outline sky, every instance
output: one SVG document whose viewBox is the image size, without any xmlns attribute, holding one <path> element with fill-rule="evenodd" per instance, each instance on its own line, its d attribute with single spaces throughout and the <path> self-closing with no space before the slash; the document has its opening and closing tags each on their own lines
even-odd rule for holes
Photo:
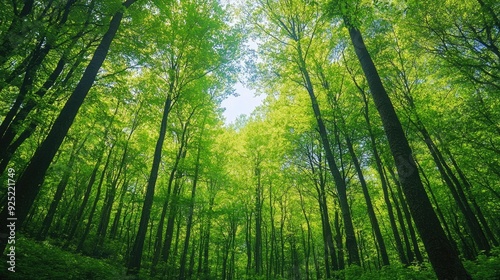
<svg viewBox="0 0 500 280">
<path fill-rule="evenodd" d="M 235 86 L 235 90 L 238 96 L 231 96 L 226 99 L 222 102 L 222 107 L 226 108 L 223 114 L 225 118 L 225 123 L 228 124 L 234 123 L 237 117 L 242 114 L 250 115 L 256 107 L 260 105 L 265 97 L 265 95 L 255 96 L 255 91 L 247 88 L 242 84 L 238 82 Z"/>
</svg>

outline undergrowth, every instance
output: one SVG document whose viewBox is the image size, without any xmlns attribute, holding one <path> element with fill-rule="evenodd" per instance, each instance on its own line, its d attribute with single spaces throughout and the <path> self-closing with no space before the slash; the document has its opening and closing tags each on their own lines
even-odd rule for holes
<svg viewBox="0 0 500 280">
<path fill-rule="evenodd" d="M 3 258 L 0 274 L 0 279 L 17 279 L 28 280 L 32 279 L 49 280 L 83 279 L 116 280 L 126 278 L 124 265 L 117 263 L 113 263 L 105 259 L 97 259 L 63 250 L 47 242 L 38 242 L 20 235 L 16 241 L 16 261 L 15 272 L 7 271 L 8 263 Z M 357 266 L 352 266 L 342 271 L 336 272 L 334 279 L 353 280 L 373 280 L 377 279 L 392 280 L 416 280 L 437 279 L 429 263 L 405 267 L 396 264 L 384 267 L 380 270 L 366 271 Z M 475 280 L 500 280 L 500 248 L 494 248 L 489 255 L 481 254 L 475 261 L 464 261 L 464 265 Z M 144 274 L 140 273 L 144 279 L 149 278 Z"/>
</svg>

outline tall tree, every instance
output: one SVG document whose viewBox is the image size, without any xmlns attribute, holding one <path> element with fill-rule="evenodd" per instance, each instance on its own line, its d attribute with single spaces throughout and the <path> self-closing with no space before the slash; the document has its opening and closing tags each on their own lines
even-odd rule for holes
<svg viewBox="0 0 500 280">
<path fill-rule="evenodd" d="M 203 86 L 213 75 L 215 81 L 224 81 L 223 70 L 229 70 L 231 64 L 230 60 L 235 57 L 238 43 L 237 38 L 227 30 L 226 23 L 222 21 L 224 11 L 220 8 L 218 3 L 214 1 L 199 3 L 195 1 L 185 1 L 181 3 L 160 3 L 155 7 L 162 13 L 160 17 L 148 19 L 150 23 L 158 26 L 169 36 L 149 38 L 159 47 L 150 55 L 162 57 L 164 61 L 158 62 L 155 74 L 166 83 L 165 96 L 159 133 L 156 143 L 152 166 L 149 177 L 137 235 L 127 263 L 127 274 L 136 275 L 140 269 L 145 239 L 149 222 L 162 154 L 162 150 L 167 130 L 168 117 L 174 105 L 181 99 L 179 106 L 183 106 L 182 103 L 189 104 L 191 98 L 197 98 L 200 94 L 207 94 Z M 165 257 L 169 252 L 163 252 Z M 218 13 L 208 12 L 213 10 Z M 164 88 L 165 84 L 158 87 Z"/>
<path fill-rule="evenodd" d="M 15 214 L 18 226 L 22 225 L 39 191 L 46 172 L 49 166 L 65 137 L 93 83 L 101 66 L 105 59 L 114 38 L 119 28 L 125 11 L 120 8 L 113 16 L 109 24 L 109 26 L 86 69 L 80 81 L 58 116 L 47 136 L 33 156 L 29 164 L 16 182 L 17 186 L 16 196 L 18 204 Z M 7 206 L 0 212 L 2 231 L 0 234 L 0 252 L 6 248 L 8 233 L 5 232 L 7 220 L 10 215 Z M 128 0 L 121 5 L 126 9 L 132 5 L 136 0 Z"/>
<path fill-rule="evenodd" d="M 408 202 L 410 210 L 425 246 L 432 265 L 439 279 L 471 279 L 460 260 L 458 254 L 451 245 L 435 213 L 423 186 L 415 164 L 409 144 L 395 110 L 382 82 L 374 63 L 367 49 L 358 26 L 359 18 L 353 13 L 354 7 L 350 1 L 332 1 L 329 5 L 329 14 L 341 16 L 348 30 L 352 44 L 368 83 L 376 107 L 381 117 L 384 128 L 394 161 L 395 161 L 403 191 Z"/>
<path fill-rule="evenodd" d="M 315 42 L 318 30 L 324 27 L 325 22 L 322 19 L 318 6 L 312 6 L 307 3 L 301 3 L 293 1 L 282 3 L 266 1 L 260 3 L 264 17 L 278 28 L 278 34 L 275 34 L 266 27 L 259 27 L 259 23 L 254 23 L 261 29 L 263 33 L 267 34 L 278 43 L 280 47 L 291 50 L 293 58 L 291 66 L 298 77 L 290 77 L 306 90 L 310 98 L 311 104 L 328 165 L 336 186 L 346 234 L 346 246 L 348 253 L 348 260 L 349 264 L 360 264 L 357 242 L 347 197 L 347 186 L 345 181 L 336 162 L 330 142 L 327 129 L 320 109 L 314 86 L 310 74 L 310 67 L 308 64 L 311 54 L 313 45 Z"/>
</svg>

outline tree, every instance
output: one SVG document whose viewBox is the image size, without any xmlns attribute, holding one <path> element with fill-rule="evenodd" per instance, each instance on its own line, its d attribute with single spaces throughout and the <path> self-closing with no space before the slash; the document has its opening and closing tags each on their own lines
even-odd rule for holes
<svg viewBox="0 0 500 280">
<path fill-rule="evenodd" d="M 448 1 L 438 4 L 427 1 L 336 1 L 336 7 L 325 1 L 275 0 L 224 2 L 213 0 L 151 1 L 124 7 L 121 1 L 33 1 L 32 7 L 19 16 L 28 1 L 8 1 L 0 15 L 0 49 L 9 35 L 13 44 L 0 67 L 0 143 L 0 168 L 7 168 L 0 180 L 12 184 L 13 170 L 26 182 L 22 169 L 32 170 L 42 147 L 47 147 L 70 104 L 68 99 L 80 81 L 97 48 L 117 11 L 124 16 L 89 90 L 44 173 L 31 205 L 16 236 L 15 252 L 32 266 L 19 262 L 16 271 L 21 278 L 37 278 L 42 262 L 79 265 L 54 267 L 41 273 L 50 278 L 110 277 L 184 279 L 353 279 L 415 277 L 433 279 L 438 279 L 478 277 L 497 279 L 497 260 L 500 166 L 496 156 L 500 151 L 495 83 L 497 32 L 494 21 L 498 6 L 489 0 Z M 224 97 L 241 91 L 236 79 L 265 98 L 253 112 L 229 123 L 224 117 Z M 0 199 L 8 210 L 12 209 L 12 188 L 0 188 Z M 18 199 L 28 191 L 18 185 Z M 3 271 L 0 278 L 9 278 L 9 271 Z M 464 258 L 464 270 L 457 256 Z"/>
<path fill-rule="evenodd" d="M 426 193 L 417 170 L 416 165 L 412 156 L 412 152 L 400 122 L 389 97 L 382 83 L 377 70 L 363 40 L 360 30 L 358 29 L 355 15 L 346 13 L 352 8 L 347 2 L 330 2 L 329 7 L 331 14 L 336 14 L 335 9 L 339 9 L 345 25 L 349 31 L 350 39 L 367 80 L 374 102 L 381 118 L 393 158 L 395 162 L 402 188 L 418 230 L 426 248 L 430 261 L 439 279 L 471 279 L 460 260 L 456 251 L 452 247 L 443 230 Z"/>
<path fill-rule="evenodd" d="M 202 5 L 194 1 L 167 5 L 162 4 L 156 7 L 164 16 L 157 18 L 147 18 L 154 24 L 158 24 L 169 36 L 154 39 L 159 48 L 152 55 L 166 59 L 157 64 L 158 68 L 154 74 L 166 83 L 165 96 L 159 133 L 156 143 L 153 161 L 146 189 L 146 194 L 141 214 L 141 220 L 135 241 L 127 265 L 127 274 L 136 275 L 140 269 L 144 243 L 148 226 L 162 154 L 163 145 L 167 131 L 167 125 L 170 112 L 176 103 L 181 99 L 179 106 L 183 106 L 182 103 L 189 104 L 191 98 L 196 98 L 205 93 L 204 82 L 212 75 L 220 75 L 219 80 L 224 75 L 220 74 L 230 66 L 230 60 L 236 56 L 235 51 L 238 43 L 234 35 L 225 30 L 225 24 L 221 19 L 223 11 L 219 8 L 217 2 L 207 2 Z M 171 237 L 167 236 L 163 254 L 168 257 Z M 212 15 L 206 11 L 213 10 L 218 11 L 218 14 Z M 173 225 L 171 219 L 170 229 Z M 189 22 L 184 22 L 185 17 Z M 200 40 L 205 37 L 208 40 Z M 170 219 L 174 218 L 171 214 Z"/>
<path fill-rule="evenodd" d="M 58 116 L 46 138 L 34 154 L 29 164 L 17 181 L 17 185 L 21 187 L 17 191 L 18 209 L 15 214 L 18 222 L 18 226 L 22 225 L 38 193 L 45 174 L 49 166 L 64 138 L 77 114 L 80 107 L 88 93 L 107 54 L 114 37 L 118 30 L 123 17 L 124 11 L 120 9 L 113 16 L 109 24 L 108 29 L 96 50 L 92 59 L 89 63 L 80 81 Z M 7 243 L 7 239 L 8 234 L 4 232 L 0 234 L 0 251 L 4 250 Z M 4 230 L 6 227 L 7 217 L 9 217 L 8 207 L 4 207 L 0 215 L 3 218 L 2 223 Z M 129 0 L 123 3 L 123 7 L 127 8 L 135 2 L 135 0 Z"/>
<path fill-rule="evenodd" d="M 310 54 L 318 32 L 324 27 L 324 22 L 321 18 L 320 13 L 317 6 L 312 6 L 306 3 L 296 3 L 292 1 L 276 8 L 279 4 L 268 2 L 260 2 L 262 9 L 263 17 L 278 28 L 278 35 L 264 27 L 260 27 L 264 33 L 273 39 L 282 47 L 291 50 L 292 61 L 291 65 L 294 76 L 290 77 L 306 90 L 310 98 L 313 111 L 324 150 L 329 169 L 334 179 L 341 208 L 344 225 L 346 233 L 346 246 L 348 253 L 348 260 L 349 264 L 360 264 L 360 261 L 354 229 L 348 203 L 346 188 L 346 184 L 340 172 L 334 156 L 328 136 L 328 132 L 325 125 L 311 78 L 308 62 Z"/>
</svg>

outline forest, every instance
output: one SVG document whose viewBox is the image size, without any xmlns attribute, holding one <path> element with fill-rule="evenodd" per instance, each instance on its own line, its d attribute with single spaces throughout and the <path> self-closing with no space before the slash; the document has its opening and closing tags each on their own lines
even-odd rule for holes
<svg viewBox="0 0 500 280">
<path fill-rule="evenodd" d="M 208 280 L 425 279 L 500 279 L 500 2 L 491 0 L 114 0 L 4 0 L 0 10 L 0 220 L 1 279 L 193 279 Z M 264 98 L 260 106 L 230 122 L 224 116 L 223 100 L 238 95 L 236 84 L 242 84 Z"/>
</svg>

